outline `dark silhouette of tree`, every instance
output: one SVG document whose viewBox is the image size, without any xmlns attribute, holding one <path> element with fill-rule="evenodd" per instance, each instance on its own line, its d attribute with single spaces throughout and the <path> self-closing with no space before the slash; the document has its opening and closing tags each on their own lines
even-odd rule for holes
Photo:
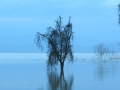
<svg viewBox="0 0 120 90">
<path fill-rule="evenodd" d="M 62 19 L 59 15 L 59 17 L 56 21 L 55 20 L 56 24 L 55 28 L 49 27 L 47 29 L 47 33 L 43 34 L 42 34 L 39 32 L 36 33 L 36 37 L 35 42 L 39 48 L 42 48 L 41 41 L 45 41 L 48 45 L 48 49 L 47 54 L 48 52 L 48 59 L 47 64 L 48 68 L 50 66 L 52 67 L 58 65 L 59 63 L 61 68 L 62 72 L 64 68 L 64 63 L 66 59 L 71 62 L 73 62 L 73 52 L 71 42 L 73 39 L 72 24 L 70 21 L 71 16 L 70 18 L 69 16 L 69 20 L 67 25 L 63 26 L 62 25 Z"/>
<path fill-rule="evenodd" d="M 72 90 L 73 82 L 74 79 L 72 75 L 68 76 L 67 79 L 65 78 L 64 73 L 60 73 L 60 75 L 58 75 L 58 72 L 53 70 L 51 70 L 47 72 L 48 76 L 48 90 Z"/>
<path fill-rule="evenodd" d="M 119 19 L 118 23 L 120 24 L 120 3 L 118 6 L 118 12 L 119 18 L 118 21 Z"/>
</svg>

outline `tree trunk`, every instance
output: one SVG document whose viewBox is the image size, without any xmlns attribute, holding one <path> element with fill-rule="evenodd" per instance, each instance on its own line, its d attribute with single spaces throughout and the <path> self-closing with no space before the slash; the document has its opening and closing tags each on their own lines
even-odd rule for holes
<svg viewBox="0 0 120 90">
<path fill-rule="evenodd" d="M 64 72 L 64 62 L 60 62 L 61 72 Z"/>
</svg>

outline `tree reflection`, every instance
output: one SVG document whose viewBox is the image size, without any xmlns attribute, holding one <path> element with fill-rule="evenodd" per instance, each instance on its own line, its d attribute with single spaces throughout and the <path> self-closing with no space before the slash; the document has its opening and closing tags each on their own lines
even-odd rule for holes
<svg viewBox="0 0 120 90">
<path fill-rule="evenodd" d="M 64 71 L 61 71 L 59 76 L 58 72 L 55 70 L 49 70 L 47 71 L 48 79 L 48 90 L 72 90 L 73 82 L 73 76 L 70 76 L 66 79 L 64 75 Z"/>
<path fill-rule="evenodd" d="M 111 61 L 107 62 L 108 61 L 104 62 L 98 62 L 98 64 L 96 70 L 95 70 L 97 77 L 101 79 L 105 78 L 109 76 L 113 76 L 118 68 L 119 67 L 117 62 L 109 62 Z"/>
</svg>

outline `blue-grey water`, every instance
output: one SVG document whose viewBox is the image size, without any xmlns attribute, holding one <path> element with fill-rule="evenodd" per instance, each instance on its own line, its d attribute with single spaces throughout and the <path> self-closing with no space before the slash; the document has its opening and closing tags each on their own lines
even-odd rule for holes
<svg viewBox="0 0 120 90">
<path fill-rule="evenodd" d="M 46 59 L 44 59 L 41 55 L 40 57 L 36 56 L 33 59 L 31 55 L 30 58 L 23 57 L 26 59 L 21 58 L 21 56 L 17 58 L 13 58 L 17 56 L 13 56 L 15 55 L 14 53 L 11 57 L 8 55 L 4 55 L 5 58 L 4 59 L 2 54 L 2 56 L 0 56 L 0 90 L 120 90 L 120 64 L 119 59 L 115 60 L 107 59 L 99 60 L 96 58 L 92 58 L 95 56 L 87 57 L 89 55 L 84 55 L 78 56 L 81 54 L 75 56 L 75 61 L 73 64 L 71 63 L 66 62 L 65 64 L 64 73 L 62 74 L 60 73 L 59 68 L 58 66 L 57 69 L 47 70 L 46 65 Z M 41 60 L 40 58 L 41 56 Z"/>
</svg>

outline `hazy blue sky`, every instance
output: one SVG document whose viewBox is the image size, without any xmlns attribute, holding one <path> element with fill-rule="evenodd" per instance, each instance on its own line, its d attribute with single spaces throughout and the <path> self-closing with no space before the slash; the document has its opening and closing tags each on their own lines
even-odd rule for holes
<svg viewBox="0 0 120 90">
<path fill-rule="evenodd" d="M 35 44 L 34 42 L 35 34 L 38 31 L 42 33 L 46 32 L 46 28 L 50 26 L 54 27 L 55 25 L 55 21 L 58 17 L 59 15 L 63 17 L 63 24 L 66 24 L 68 20 L 69 16 L 71 16 L 71 22 L 73 23 L 74 39 L 73 46 L 74 44 L 74 52 L 92 52 L 93 50 L 94 45 L 101 43 L 105 43 L 104 44 L 115 48 L 117 43 L 120 42 L 120 27 L 118 24 L 118 9 L 117 5 L 118 5 L 120 1 L 118 0 L 0 0 L 0 52 L 31 52 L 41 52 Z"/>
</svg>

